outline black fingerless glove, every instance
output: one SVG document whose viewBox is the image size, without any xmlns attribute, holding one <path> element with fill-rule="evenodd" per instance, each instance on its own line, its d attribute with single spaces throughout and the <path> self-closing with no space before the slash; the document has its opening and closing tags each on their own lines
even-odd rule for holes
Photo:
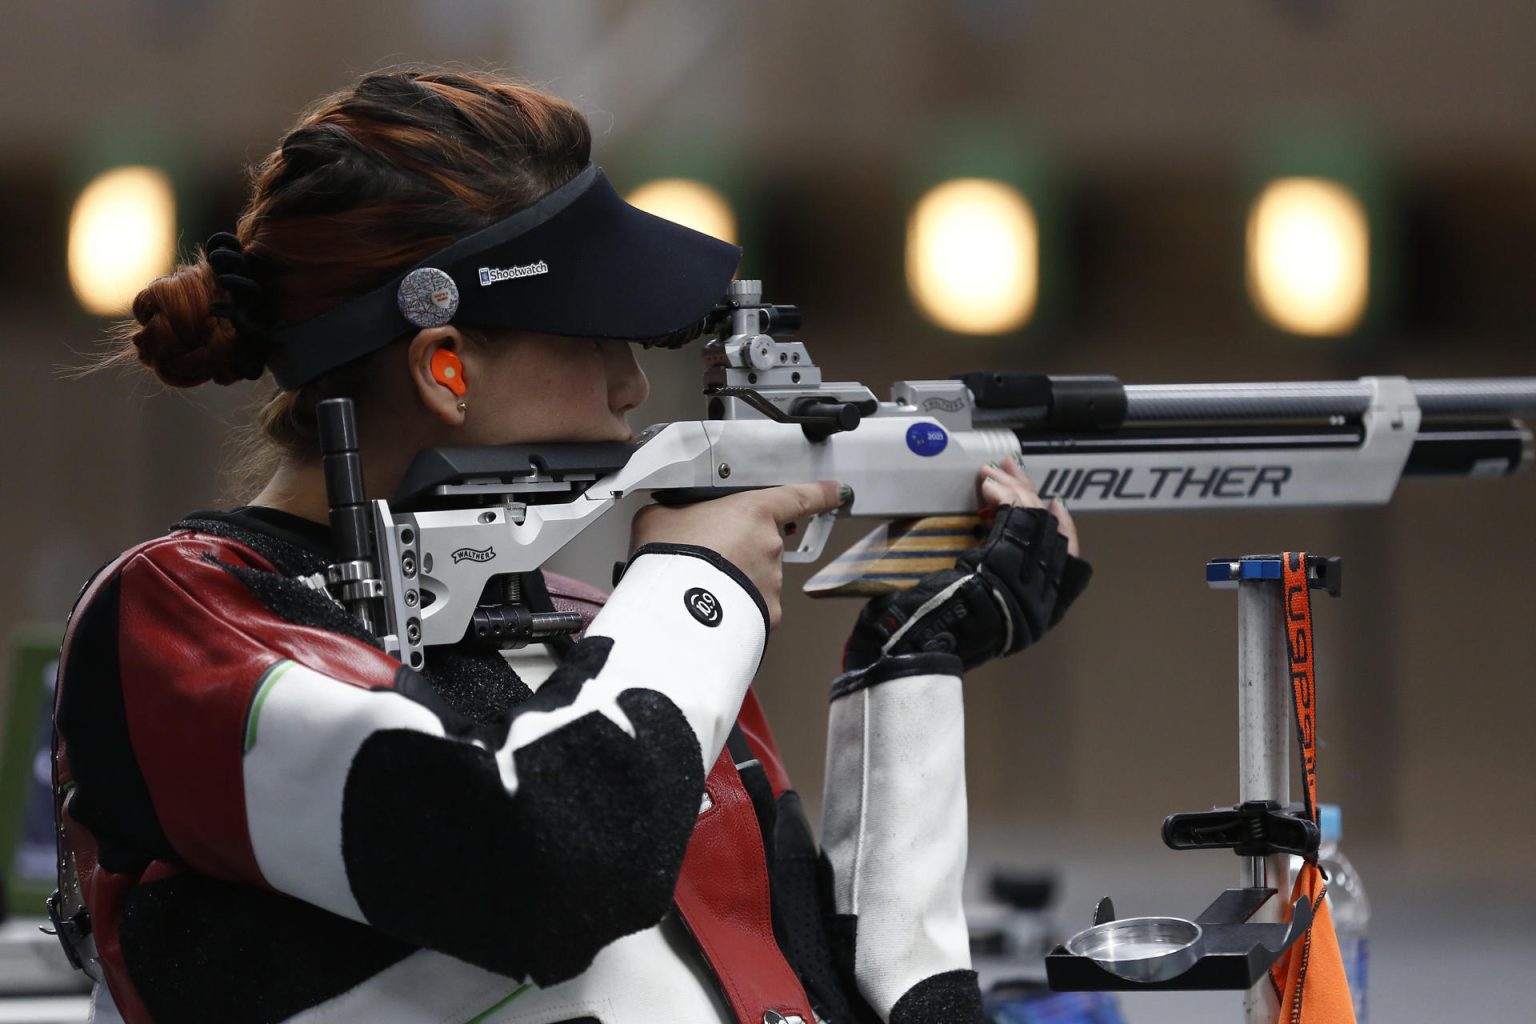
<svg viewBox="0 0 1536 1024">
<path fill-rule="evenodd" d="M 991 533 L 983 544 L 962 554 L 954 569 L 932 573 L 910 590 L 872 599 L 861 613 L 845 650 L 844 671 L 863 669 L 883 656 L 929 652 L 954 653 L 967 670 L 1000 655 L 1015 653 L 1034 642 L 1059 621 L 1087 585 L 1092 573 L 1090 564 L 1067 553 L 1067 540 L 1058 532 L 1056 521 L 1046 510 L 1000 506 Z"/>
</svg>

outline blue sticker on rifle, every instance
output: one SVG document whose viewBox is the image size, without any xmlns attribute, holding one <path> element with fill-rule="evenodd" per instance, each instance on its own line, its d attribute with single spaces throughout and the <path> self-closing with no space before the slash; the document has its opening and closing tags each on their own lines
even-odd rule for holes
<svg viewBox="0 0 1536 1024">
<path fill-rule="evenodd" d="M 906 436 L 906 441 L 910 450 L 917 455 L 928 457 L 938 455 L 946 448 L 948 440 L 947 434 L 942 427 L 934 423 L 919 423 L 909 427 Z"/>
</svg>

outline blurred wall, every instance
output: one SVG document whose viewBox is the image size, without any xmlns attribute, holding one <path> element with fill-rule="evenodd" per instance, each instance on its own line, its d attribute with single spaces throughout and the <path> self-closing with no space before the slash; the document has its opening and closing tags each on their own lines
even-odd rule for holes
<svg viewBox="0 0 1536 1024">
<path fill-rule="evenodd" d="M 72 191 L 102 139 L 142 126 L 177 154 L 179 179 L 190 184 L 183 243 L 234 222 L 244 162 L 259 158 L 306 103 L 368 69 L 405 59 L 507 66 L 577 101 L 593 115 L 599 158 L 621 177 L 627 156 L 653 145 L 730 154 L 761 208 L 748 251 L 762 251 L 771 297 L 805 307 L 808 343 L 830 376 L 875 385 L 984 367 L 1110 372 L 1130 381 L 1333 378 L 1370 372 L 1428 376 L 1535 374 L 1536 248 L 1536 6 L 1526 0 L 1197 3 L 890 2 L 879 4 L 459 0 L 238 4 L 108 0 L 90 5 L 25 5 L 11 13 L 0 63 L 0 339 L 6 395 L 0 417 L 12 586 L 0 590 L 0 630 L 26 618 L 61 619 L 88 571 L 193 507 L 220 503 L 226 437 L 255 389 L 168 395 L 138 377 L 60 374 L 84 362 L 104 325 L 76 311 L 64 282 L 63 235 Z M 1069 621 L 1035 651 L 979 672 L 968 684 L 975 831 L 987 850 L 1026 860 L 1051 838 L 1153 852 L 1162 815 L 1235 800 L 1235 598 L 1201 583 L 1207 557 L 1299 547 L 1346 558 L 1346 596 L 1319 607 L 1324 793 L 1349 808 L 1351 842 L 1404 872 L 1436 872 L 1470 857 L 1522 888 L 1536 823 L 1516 810 L 1536 806 L 1536 752 L 1525 733 L 1536 712 L 1536 474 L 1510 481 L 1406 484 L 1390 508 L 1361 511 L 1090 518 L 1080 524 L 1097 580 Z M 1338 348 L 1282 341 L 1255 325 L 1240 291 L 1243 150 L 1256 132 L 1301 110 L 1321 110 L 1367 135 L 1394 161 L 1418 259 L 1402 317 L 1369 345 Z M 1049 142 L 1071 185 L 1074 296 L 1068 314 L 1050 330 L 998 341 L 958 340 L 920 322 L 903 293 L 900 252 L 911 166 L 938 127 L 979 114 Z M 816 608 L 793 596 L 759 682 L 793 772 L 814 806 L 820 786 L 825 691 L 855 607 Z M 699 415 L 691 354 L 648 356 L 657 396 L 641 421 Z M 619 522 L 566 565 L 599 582 L 624 544 Z"/>
</svg>

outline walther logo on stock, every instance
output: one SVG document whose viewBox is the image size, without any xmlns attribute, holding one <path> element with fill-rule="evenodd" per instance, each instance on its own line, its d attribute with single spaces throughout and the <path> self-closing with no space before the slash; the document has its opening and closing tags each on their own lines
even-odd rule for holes
<svg viewBox="0 0 1536 1024">
<path fill-rule="evenodd" d="M 478 271 L 480 286 L 487 286 L 497 282 L 546 274 L 550 271 L 547 263 L 541 260 L 534 263 L 503 268 L 481 267 Z"/>
</svg>

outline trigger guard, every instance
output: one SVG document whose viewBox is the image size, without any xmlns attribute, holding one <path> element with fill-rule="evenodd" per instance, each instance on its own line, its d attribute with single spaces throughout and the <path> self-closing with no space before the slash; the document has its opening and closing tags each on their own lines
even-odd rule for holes
<svg viewBox="0 0 1536 1024">
<path fill-rule="evenodd" d="M 816 561 L 823 553 L 838 514 L 838 509 L 813 515 L 802 535 L 799 546 L 793 550 L 786 550 L 782 560 L 787 563 L 804 563 Z"/>
</svg>

